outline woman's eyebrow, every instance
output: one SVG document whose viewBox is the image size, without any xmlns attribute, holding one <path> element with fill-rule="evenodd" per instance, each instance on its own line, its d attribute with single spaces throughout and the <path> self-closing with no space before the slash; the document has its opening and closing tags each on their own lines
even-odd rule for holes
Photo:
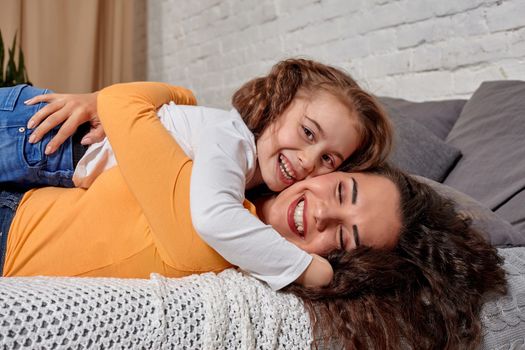
<svg viewBox="0 0 525 350">
<path fill-rule="evenodd" d="M 360 245 L 360 239 L 358 229 L 356 225 L 354 225 L 352 226 L 354 239 L 355 245 L 355 247 L 359 247 Z"/>
<path fill-rule="evenodd" d="M 356 180 L 352 177 L 353 186 L 352 193 L 352 204 L 355 204 L 357 200 L 358 190 L 357 184 Z"/>
<path fill-rule="evenodd" d="M 353 185 L 352 192 L 352 204 L 355 204 L 357 200 L 358 190 L 357 182 L 354 177 L 351 177 Z M 358 229 L 357 225 L 353 224 L 352 227 L 353 235 L 354 239 L 355 247 L 358 247 L 360 244 L 360 238 Z"/>
</svg>

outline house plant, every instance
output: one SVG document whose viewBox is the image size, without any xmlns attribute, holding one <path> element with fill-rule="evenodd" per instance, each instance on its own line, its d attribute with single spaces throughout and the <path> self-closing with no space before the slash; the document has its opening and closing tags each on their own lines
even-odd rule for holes
<svg viewBox="0 0 525 350">
<path fill-rule="evenodd" d="M 14 86 L 14 85 L 26 83 L 26 84 L 30 84 L 24 62 L 24 56 L 20 44 L 18 47 L 18 63 L 15 62 L 15 56 L 17 40 L 17 36 L 16 32 L 13 41 L 12 46 L 8 49 L 7 64 L 4 64 L 4 60 L 5 52 L 2 36 L 0 30 L 0 87 Z"/>
</svg>

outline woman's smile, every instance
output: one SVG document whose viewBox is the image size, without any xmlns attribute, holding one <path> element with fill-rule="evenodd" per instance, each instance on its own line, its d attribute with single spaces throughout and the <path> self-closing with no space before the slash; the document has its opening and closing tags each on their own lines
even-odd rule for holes
<svg viewBox="0 0 525 350">
<path fill-rule="evenodd" d="M 292 202 L 288 209 L 287 217 L 288 219 L 288 224 L 292 232 L 299 236 L 303 241 L 306 237 L 307 228 L 306 211 L 307 207 L 306 200 L 304 196 L 303 196 Z"/>
</svg>

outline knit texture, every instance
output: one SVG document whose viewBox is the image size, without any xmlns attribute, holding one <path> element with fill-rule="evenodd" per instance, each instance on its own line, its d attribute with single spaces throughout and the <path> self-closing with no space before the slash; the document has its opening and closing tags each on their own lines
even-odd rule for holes
<svg viewBox="0 0 525 350">
<path fill-rule="evenodd" d="M 497 298 L 492 298 L 485 303 L 482 310 L 481 317 L 483 324 L 483 340 L 481 349 L 486 350 L 492 349 L 503 350 L 525 350 L 525 247 L 498 249 L 499 254 L 505 258 L 505 268 L 507 272 L 508 288 L 508 292 L 506 296 Z"/>
<path fill-rule="evenodd" d="M 292 295 L 273 291 L 264 284 L 233 269 L 229 269 L 217 275 L 211 273 L 175 279 L 154 275 L 148 280 L 140 279 L 21 277 L 0 279 L 0 348 L 5 349 L 182 349 L 309 349 L 312 344 L 309 319 L 300 300 Z M 525 247 L 499 249 L 499 253 L 505 258 L 505 268 L 508 274 L 509 292 L 506 296 L 488 299 L 482 308 L 483 336 L 482 349 L 513 350 L 525 350 Z"/>
<path fill-rule="evenodd" d="M 31 349 L 115 349 L 306 349 L 310 347 L 311 340 L 309 320 L 300 301 L 293 296 L 274 292 L 263 283 L 231 269 L 217 275 L 211 273 L 178 279 L 169 279 L 153 274 L 149 280 L 134 279 L 23 277 L 0 279 L 0 345 L 6 349 L 26 348 Z"/>
</svg>

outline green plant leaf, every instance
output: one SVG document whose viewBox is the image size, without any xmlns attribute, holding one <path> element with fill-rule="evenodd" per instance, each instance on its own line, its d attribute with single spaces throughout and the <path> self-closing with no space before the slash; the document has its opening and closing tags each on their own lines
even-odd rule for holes
<svg viewBox="0 0 525 350">
<path fill-rule="evenodd" d="M 25 71 L 24 64 L 24 60 L 21 48 L 19 45 L 18 52 L 18 66 L 16 70 L 15 78 L 15 82 L 19 83 L 24 82 L 24 69 Z"/>
<path fill-rule="evenodd" d="M 17 37 L 17 33 L 16 32 L 13 41 L 12 45 L 8 50 L 8 60 L 6 70 L 5 79 L 5 83 L 8 85 L 6 86 L 10 86 L 14 85 L 15 78 L 16 74 L 16 66 L 14 58 L 16 42 Z"/>
<path fill-rule="evenodd" d="M 9 85 L 6 86 L 12 86 L 14 82 L 16 73 L 16 67 L 14 59 L 14 51 L 13 49 L 9 49 L 8 59 L 5 76 L 5 83 Z"/>
<path fill-rule="evenodd" d="M 4 45 L 1 32 L 0 30 L 0 87 L 5 85 L 4 72 Z"/>
<path fill-rule="evenodd" d="M 12 45 L 8 50 L 8 57 L 7 64 L 5 68 L 5 74 L 4 76 L 3 66 L 5 51 L 2 37 L 0 31 L 0 86 L 12 86 L 17 84 L 26 83 L 30 84 L 27 73 L 25 65 L 24 57 L 20 44 L 18 50 L 18 63 L 15 63 L 15 58 L 17 39 L 17 32 L 13 39 Z"/>
<path fill-rule="evenodd" d="M 19 49 L 19 55 L 18 72 L 19 76 L 18 83 L 26 83 L 30 85 L 32 85 L 31 84 L 28 78 L 27 70 L 25 66 L 24 55 L 22 50 L 20 46 Z"/>
</svg>

